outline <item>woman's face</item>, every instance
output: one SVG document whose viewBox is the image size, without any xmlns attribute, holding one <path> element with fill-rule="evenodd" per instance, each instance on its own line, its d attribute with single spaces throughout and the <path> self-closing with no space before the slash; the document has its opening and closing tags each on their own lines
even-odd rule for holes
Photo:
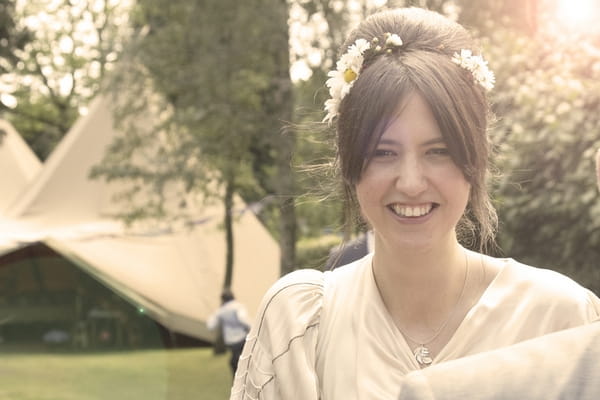
<svg viewBox="0 0 600 400">
<path fill-rule="evenodd" d="M 439 128 L 429 107 L 420 94 L 414 92 L 408 99 L 399 113 L 383 133 L 372 158 L 364 171 L 356 187 L 357 196 L 362 214 L 375 231 L 376 246 L 402 246 L 412 249 L 419 247 L 427 248 L 442 245 L 447 241 L 456 240 L 455 227 L 463 214 L 469 198 L 470 186 L 462 172 L 451 159 Z"/>
</svg>

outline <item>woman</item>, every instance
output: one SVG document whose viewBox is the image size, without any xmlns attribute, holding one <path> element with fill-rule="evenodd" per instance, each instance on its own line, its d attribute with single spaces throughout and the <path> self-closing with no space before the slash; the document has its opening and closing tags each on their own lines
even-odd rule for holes
<svg viewBox="0 0 600 400">
<path fill-rule="evenodd" d="M 255 324 L 247 339 L 232 390 L 232 399 L 390 399 L 397 398 L 401 377 L 409 372 L 445 361 L 504 346 L 591 321 L 600 315 L 600 299 L 571 280 L 555 272 L 523 265 L 512 259 L 498 259 L 464 249 L 459 243 L 460 235 L 476 232 L 482 248 L 493 240 L 496 218 L 486 187 L 489 144 L 486 136 L 488 109 L 485 92 L 493 87 L 494 77 L 464 28 L 436 13 L 410 7 L 371 15 L 346 40 L 341 58 L 327 83 L 332 98 L 326 102 L 326 121 L 335 125 L 340 173 L 350 205 L 358 205 L 356 215 L 361 215 L 374 233 L 375 253 L 330 272 L 300 270 L 281 278 L 266 295 Z"/>
</svg>

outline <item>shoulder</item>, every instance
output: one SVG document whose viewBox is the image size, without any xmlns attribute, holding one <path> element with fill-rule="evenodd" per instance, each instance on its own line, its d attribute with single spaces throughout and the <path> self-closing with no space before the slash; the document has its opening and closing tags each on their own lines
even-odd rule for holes
<svg viewBox="0 0 600 400">
<path fill-rule="evenodd" d="M 314 356 L 322 306 L 323 288 L 323 273 L 317 270 L 303 269 L 286 275 L 273 284 L 264 296 L 255 321 L 248 335 L 240 358 L 231 393 L 231 399 L 254 398 L 294 398 L 284 395 L 284 391 L 294 388 L 302 393 L 308 393 L 314 385 L 309 382 L 314 376 L 310 369 L 314 362 Z M 310 395 L 302 398 L 317 398 Z M 297 382 L 308 382 L 305 386 Z"/>
<path fill-rule="evenodd" d="M 590 319 L 595 319 L 600 311 L 600 301 L 596 295 L 569 277 L 551 269 L 530 266 L 512 259 L 508 259 L 504 268 L 501 272 L 505 282 L 511 286 L 514 292 L 519 294 L 519 297 L 543 304 L 545 307 L 561 309 L 567 312 L 576 310 L 587 314 Z"/>
<path fill-rule="evenodd" d="M 530 287 L 533 289 L 548 293 L 562 294 L 568 297 L 574 296 L 577 297 L 586 291 L 586 289 L 569 277 L 554 270 L 550 269 L 531 266 L 512 259 L 506 259 L 505 270 L 501 272 L 507 273 L 508 277 L 517 285 Z"/>
<path fill-rule="evenodd" d="M 269 289 L 263 298 L 256 322 L 258 333 L 263 334 L 267 331 L 290 337 L 301 335 L 307 328 L 319 326 L 325 301 L 329 307 L 334 307 L 336 302 L 346 298 L 345 294 L 355 292 L 362 279 L 360 275 L 365 273 L 365 257 L 350 264 L 325 272 L 313 269 L 305 269 L 297 270 L 282 277 Z"/>
<path fill-rule="evenodd" d="M 309 269 L 301 269 L 288 274 L 278 280 L 267 292 L 263 298 L 256 323 L 257 335 L 266 334 L 288 337 L 287 338 L 302 334 L 308 327 L 317 324 L 319 319 L 322 305 L 323 289 L 323 273 L 317 270 Z"/>
<path fill-rule="evenodd" d="M 359 283 L 363 276 L 370 271 L 369 267 L 371 264 L 372 256 L 371 252 L 351 262 L 336 268 L 323 274 L 323 281 L 324 287 L 327 292 L 342 287 L 347 287 Z"/>
<path fill-rule="evenodd" d="M 316 301 L 322 294 L 324 282 L 323 281 L 324 276 L 323 272 L 313 269 L 301 269 L 290 273 L 280 278 L 267 292 L 263 299 L 265 309 L 276 307 L 284 307 L 290 303 Z"/>
</svg>

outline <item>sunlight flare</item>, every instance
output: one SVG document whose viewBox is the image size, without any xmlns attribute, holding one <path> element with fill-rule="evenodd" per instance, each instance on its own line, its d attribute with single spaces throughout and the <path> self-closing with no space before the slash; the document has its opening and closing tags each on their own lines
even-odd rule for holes
<svg viewBox="0 0 600 400">
<path fill-rule="evenodd" d="M 597 0 L 558 0 L 556 12 L 556 16 L 566 24 L 575 27 L 582 27 L 589 24 L 594 24 L 598 16 L 600 7 Z"/>
</svg>

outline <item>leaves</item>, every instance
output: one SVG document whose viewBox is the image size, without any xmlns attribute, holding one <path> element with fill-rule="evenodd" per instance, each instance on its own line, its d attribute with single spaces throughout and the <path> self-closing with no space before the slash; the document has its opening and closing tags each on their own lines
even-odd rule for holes
<svg viewBox="0 0 600 400">
<path fill-rule="evenodd" d="M 104 74 L 118 58 L 121 49 L 120 44 L 129 29 L 124 22 L 129 1 L 115 3 L 89 0 L 74 2 L 51 2 L 45 0 L 20 1 L 21 7 L 15 11 L 15 24 L 10 31 L 19 44 L 13 51 L 13 67 L 10 72 L 0 76 L 0 86 L 16 100 L 16 106 L 5 109 L 13 125 L 25 138 L 39 157 L 45 159 L 79 115 L 79 112 L 98 91 Z M 12 10 L 1 6 L 1 10 Z M 14 33 L 17 28 L 21 33 Z"/>
<path fill-rule="evenodd" d="M 500 244 L 506 254 L 536 265 L 557 268 L 599 292 L 600 285 L 591 279 L 598 255 L 598 197 L 593 168 L 593 156 L 600 143 L 597 128 L 600 124 L 600 117 L 596 110 L 600 94 L 599 75 L 593 68 L 600 60 L 598 49 L 591 45 L 593 40 L 561 40 L 563 32 L 552 34 L 541 30 L 535 35 L 524 34 L 515 29 L 495 25 L 493 35 L 484 39 L 491 66 L 498 74 L 498 84 L 493 93 L 494 112 L 500 117 L 490 133 L 500 153 L 496 161 L 503 173 L 496 188 L 496 194 L 501 200 L 499 210 L 501 222 Z"/>
</svg>

